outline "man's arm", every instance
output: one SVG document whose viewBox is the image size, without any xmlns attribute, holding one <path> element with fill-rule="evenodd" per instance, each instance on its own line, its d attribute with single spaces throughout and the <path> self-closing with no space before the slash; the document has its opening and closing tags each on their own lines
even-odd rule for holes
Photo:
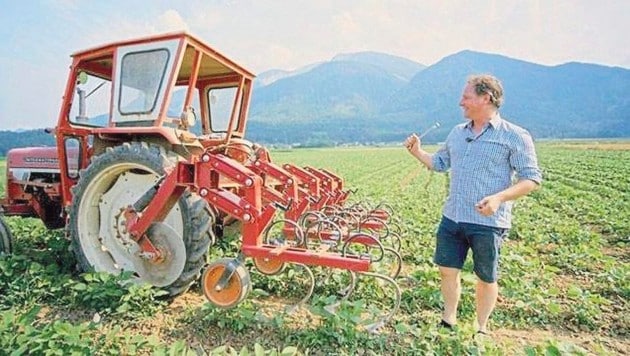
<svg viewBox="0 0 630 356">
<path fill-rule="evenodd" d="M 416 149 L 410 149 L 409 151 L 411 154 L 413 156 L 423 164 L 428 168 L 426 169 L 432 170 L 433 168 L 433 156 L 419 147 L 414 148 Z"/>
<path fill-rule="evenodd" d="M 426 166 L 429 170 L 433 170 L 433 155 L 432 155 L 425 151 L 421 147 L 421 142 L 419 138 L 416 134 L 413 134 L 406 139 L 404 144 L 410 154 Z"/>
<path fill-rule="evenodd" d="M 476 204 L 476 210 L 481 214 L 487 216 L 494 214 L 497 210 L 501 203 L 517 199 L 528 194 L 539 187 L 542 181 L 542 175 L 538 167 L 537 158 L 532 138 L 527 131 L 520 132 L 510 155 L 510 164 L 516 173 L 519 180 L 517 183 L 502 191 L 484 198 Z"/>
</svg>

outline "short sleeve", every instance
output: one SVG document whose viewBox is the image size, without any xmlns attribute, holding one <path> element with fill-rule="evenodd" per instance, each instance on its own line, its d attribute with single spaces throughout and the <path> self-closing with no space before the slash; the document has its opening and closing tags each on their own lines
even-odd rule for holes
<svg viewBox="0 0 630 356">
<path fill-rule="evenodd" d="M 437 172 L 445 172 L 449 170 L 451 166 L 450 151 L 449 146 L 454 132 L 454 128 L 449 134 L 446 139 L 444 145 L 435 152 L 432 157 L 433 170 Z"/>
<path fill-rule="evenodd" d="M 540 185 L 542 181 L 542 174 L 539 168 L 533 140 L 530 134 L 527 131 L 523 130 L 518 132 L 515 144 L 510 155 L 510 163 L 515 172 L 519 180 L 526 179 L 531 180 Z"/>
</svg>

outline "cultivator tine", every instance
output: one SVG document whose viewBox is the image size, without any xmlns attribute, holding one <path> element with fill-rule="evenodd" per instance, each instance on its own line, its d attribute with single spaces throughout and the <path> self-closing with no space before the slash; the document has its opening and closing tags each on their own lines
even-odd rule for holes
<svg viewBox="0 0 630 356">
<path fill-rule="evenodd" d="M 394 212 L 393 208 L 390 204 L 382 202 L 372 209 L 372 215 L 378 217 L 383 217 L 387 219 L 393 216 Z"/>
<path fill-rule="evenodd" d="M 391 248 L 387 247 L 384 247 L 384 251 L 394 256 L 394 263 L 391 265 L 390 272 L 387 276 L 393 279 L 396 279 L 399 275 L 402 269 L 402 258 L 400 254 L 395 250 Z"/>
<path fill-rule="evenodd" d="M 338 294 L 341 295 L 341 299 L 340 299 L 335 302 L 325 306 L 324 307 L 325 310 L 332 314 L 335 314 L 339 306 L 349 298 L 356 287 L 357 281 L 356 273 L 353 271 L 348 271 L 350 274 L 350 284 L 344 288 L 338 291 Z"/>
<path fill-rule="evenodd" d="M 400 253 L 402 242 L 401 238 L 399 234 L 395 232 L 391 232 L 387 239 L 391 241 L 391 246 L 396 252 Z"/>
<path fill-rule="evenodd" d="M 355 242 L 362 245 L 372 247 L 370 246 L 375 246 L 381 251 L 377 258 L 372 258 L 372 255 L 362 255 L 361 257 L 369 259 L 371 263 L 377 262 L 381 261 L 384 257 L 384 248 L 381 242 L 375 237 L 365 233 L 358 233 L 354 234 L 344 241 L 341 251 L 342 256 L 346 256 L 348 253 L 348 248 L 351 243 Z"/>
<path fill-rule="evenodd" d="M 369 216 L 362 220 L 359 225 L 359 232 L 363 231 L 367 229 L 377 232 L 381 232 L 378 237 L 382 239 L 388 236 L 390 231 L 388 224 L 382 219 L 375 217 Z"/>
<path fill-rule="evenodd" d="M 309 278 L 310 282 L 311 282 L 306 295 L 299 302 L 294 305 L 287 307 L 286 312 L 289 314 L 293 314 L 299 308 L 307 302 L 311 297 L 314 291 L 315 285 L 315 278 L 311 268 L 304 264 L 298 263 L 294 263 L 294 265 L 298 266 L 304 269 Z"/>
<path fill-rule="evenodd" d="M 400 288 L 396 282 L 391 278 L 387 276 L 376 273 L 370 272 L 359 272 L 361 275 L 368 276 L 383 280 L 387 283 L 391 284 L 394 288 L 395 292 L 395 300 L 394 305 L 391 311 L 387 315 L 375 322 L 371 324 L 365 326 L 366 330 L 371 333 L 375 333 L 383 326 L 388 323 L 398 310 L 400 306 L 401 300 L 401 292 Z"/>
<path fill-rule="evenodd" d="M 276 219 L 271 223 L 267 226 L 263 233 L 263 243 L 272 244 L 276 245 L 285 243 L 284 239 L 287 238 L 286 233 L 279 237 L 270 239 L 269 234 L 275 225 L 284 224 L 285 230 L 288 225 L 291 227 L 293 232 L 292 236 L 287 237 L 293 239 L 292 243 L 296 246 L 306 246 L 306 240 L 305 236 L 304 231 L 301 226 L 297 223 L 291 220 L 287 219 Z"/>
</svg>

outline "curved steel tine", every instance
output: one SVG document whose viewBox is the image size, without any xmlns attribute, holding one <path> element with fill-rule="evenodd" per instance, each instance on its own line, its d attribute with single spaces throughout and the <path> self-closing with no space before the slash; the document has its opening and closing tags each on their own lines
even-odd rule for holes
<svg viewBox="0 0 630 356">
<path fill-rule="evenodd" d="M 335 272 L 333 271 L 335 270 L 329 269 L 326 271 L 328 272 L 326 276 L 323 279 L 323 283 L 329 282 L 327 281 L 333 276 L 331 275 Z"/>
<path fill-rule="evenodd" d="M 342 296 L 342 301 L 347 300 L 353 292 L 355 289 L 357 282 L 356 273 L 350 270 L 347 271 L 350 273 L 351 280 L 349 285 L 345 288 L 340 289 L 337 293 Z"/>
<path fill-rule="evenodd" d="M 347 271 L 350 273 L 351 279 L 350 285 L 344 289 L 343 289 L 338 292 L 345 292 L 341 299 L 331 304 L 324 306 L 325 310 L 332 314 L 336 314 L 336 312 L 341 303 L 347 300 L 355 289 L 357 282 L 356 272 L 349 270 Z"/>
<path fill-rule="evenodd" d="M 358 272 L 364 275 L 380 279 L 394 286 L 396 297 L 395 295 L 395 300 L 394 305 L 392 309 L 389 314 L 375 322 L 371 324 L 365 326 L 366 330 L 371 333 L 375 333 L 391 319 L 399 309 L 401 301 L 401 290 L 397 283 L 394 280 L 387 276 L 376 273 L 368 272 Z"/>
<path fill-rule="evenodd" d="M 377 230 L 376 232 L 377 234 L 379 239 L 383 239 L 389 236 L 390 232 L 390 229 L 388 223 L 381 219 L 380 218 L 368 216 L 368 217 L 363 220 L 362 220 L 360 224 L 363 224 L 372 221 L 381 224 L 384 228 L 383 234 L 378 234 Z"/>
<path fill-rule="evenodd" d="M 388 276 L 393 279 L 396 279 L 399 275 L 402 269 L 402 258 L 400 254 L 395 250 L 391 248 L 387 247 L 383 249 L 387 252 L 389 252 L 394 255 L 395 259 L 395 267 L 389 271 L 391 272 Z"/>
<path fill-rule="evenodd" d="M 401 272 L 403 263 L 401 255 L 397 251 L 390 247 L 383 247 L 383 254 L 384 252 L 383 258 L 379 260 L 372 263 L 370 270 L 374 273 L 385 275 L 393 279 L 397 279 Z M 387 258 L 384 256 L 389 256 L 390 254 L 393 258 Z M 369 249 L 368 252 L 369 255 Z"/>
<path fill-rule="evenodd" d="M 318 221 L 325 218 L 325 215 L 318 211 L 310 210 L 305 212 L 298 218 L 297 222 L 304 230 L 308 230 L 308 228 L 314 226 L 317 222 Z M 312 222 L 307 220 L 311 217 L 315 219 L 315 223 Z"/>
<path fill-rule="evenodd" d="M 387 222 L 390 224 L 392 232 L 398 233 L 400 235 L 404 234 L 400 225 L 400 220 L 398 219 L 394 219 L 390 221 Z"/>
<path fill-rule="evenodd" d="M 394 210 L 390 204 L 383 202 L 379 202 L 372 210 L 372 212 L 379 210 L 381 210 L 385 212 L 387 216 L 388 219 L 392 217 L 393 215 Z"/>
<path fill-rule="evenodd" d="M 379 239 L 371 235 L 364 233 L 357 233 L 344 241 L 344 245 L 342 246 L 341 255 L 345 257 L 347 253 L 347 248 L 352 241 L 355 240 L 361 236 L 365 236 L 374 241 L 376 245 L 379 249 L 380 250 L 380 254 L 379 258 L 375 259 L 370 258 L 371 262 L 378 262 L 382 260 L 384 256 L 384 248 L 382 244 L 379 240 Z"/>
<path fill-rule="evenodd" d="M 294 263 L 294 264 L 303 268 L 306 272 L 311 282 L 309 287 L 308 292 L 305 297 L 304 297 L 297 303 L 295 305 L 289 306 L 285 309 L 288 314 L 292 314 L 310 299 L 314 291 L 315 284 L 315 280 L 314 275 L 311 269 L 306 265 L 299 263 Z"/>
<path fill-rule="evenodd" d="M 393 248 L 399 253 L 400 253 L 402 242 L 401 238 L 399 234 L 395 232 L 393 232 L 389 235 L 392 237 L 392 244 L 391 242 L 392 248 Z"/>
</svg>

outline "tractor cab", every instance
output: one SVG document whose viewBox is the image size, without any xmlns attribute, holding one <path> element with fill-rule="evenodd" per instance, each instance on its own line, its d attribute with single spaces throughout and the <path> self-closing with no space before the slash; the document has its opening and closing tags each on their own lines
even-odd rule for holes
<svg viewBox="0 0 630 356">
<path fill-rule="evenodd" d="M 130 132 L 129 127 L 138 128 L 144 133 L 150 128 L 169 128 L 224 140 L 228 137 L 242 137 L 251 90 L 252 74 L 187 34 L 182 33 L 148 39 L 117 43 L 75 53 L 67 91 L 72 93 L 72 99 L 64 109 L 58 125 L 67 126 L 86 127 L 98 132 Z"/>
<path fill-rule="evenodd" d="M 108 147 L 115 146 L 121 141 L 139 141 L 156 143 L 183 156 L 200 153 L 209 147 L 215 147 L 219 150 L 228 144 L 238 149 L 232 149 L 232 156 L 243 156 L 237 153 L 251 149 L 251 143 L 243 140 L 254 75 L 189 34 L 176 33 L 134 40 L 118 42 L 79 52 L 72 55 L 73 61 L 56 130 L 59 157 L 69 157 L 60 162 L 62 174 L 70 184 L 62 184 L 67 189 L 76 182 L 77 176 L 70 170 L 71 166 L 86 167 L 91 156 L 100 154 Z M 73 156 L 80 161 L 71 161 L 67 152 L 78 147 L 82 154 Z"/>
</svg>

